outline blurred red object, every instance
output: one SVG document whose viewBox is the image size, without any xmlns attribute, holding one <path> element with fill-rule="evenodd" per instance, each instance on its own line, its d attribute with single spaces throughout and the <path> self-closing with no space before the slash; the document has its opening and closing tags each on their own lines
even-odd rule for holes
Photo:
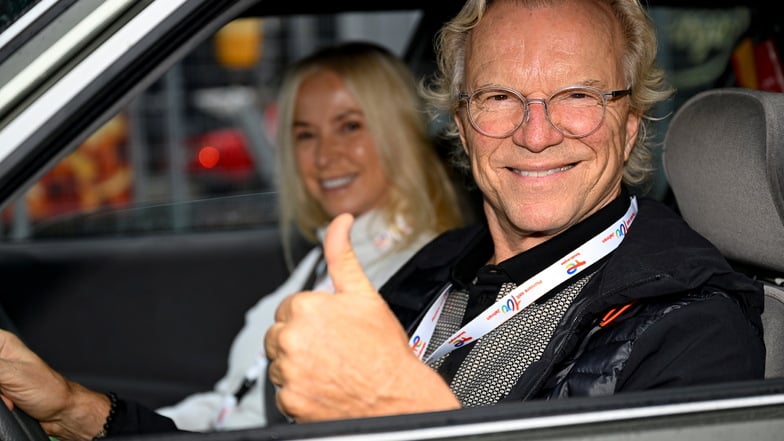
<svg viewBox="0 0 784 441">
<path fill-rule="evenodd" d="M 254 166 L 253 159 L 249 153 L 246 139 L 242 132 L 236 129 L 222 129 L 208 132 L 189 139 L 188 143 L 191 147 L 193 153 L 189 163 L 189 172 L 196 174 L 207 173 L 223 173 L 235 175 L 239 178 L 244 178 L 254 172 Z"/>
<path fill-rule="evenodd" d="M 767 39 L 755 45 L 754 50 L 759 89 L 768 91 L 779 92 L 784 91 L 784 75 L 782 68 L 781 60 L 775 44 L 772 39 Z"/>
</svg>

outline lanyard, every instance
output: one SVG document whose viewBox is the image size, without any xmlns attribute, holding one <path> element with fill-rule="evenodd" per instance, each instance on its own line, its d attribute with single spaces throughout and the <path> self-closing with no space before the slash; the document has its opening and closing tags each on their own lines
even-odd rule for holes
<svg viewBox="0 0 784 441">
<path fill-rule="evenodd" d="M 263 348 L 251 366 L 246 371 L 242 381 L 233 394 L 226 394 L 221 407 L 213 423 L 213 430 L 219 430 L 224 429 L 227 420 L 245 396 L 266 374 L 266 370 L 268 362 Z M 322 249 L 308 276 L 303 285 L 303 289 L 324 290 L 333 291 L 332 283 L 330 278 L 326 277 L 326 263 Z"/>
<path fill-rule="evenodd" d="M 227 418 L 231 414 L 242 399 L 266 372 L 267 360 L 263 350 L 257 356 L 255 362 L 246 372 L 242 382 L 234 394 L 226 395 L 221 408 L 213 423 L 213 430 L 219 430 L 224 429 L 224 425 Z"/>
<path fill-rule="evenodd" d="M 499 326 L 554 288 L 606 256 L 618 247 L 624 238 L 630 225 L 635 218 L 638 210 L 636 198 L 632 196 L 629 208 L 625 214 L 603 231 L 520 285 L 489 307 L 479 315 L 449 337 L 424 362 L 429 363 L 440 358 L 465 344 L 480 338 Z M 409 341 L 409 346 L 417 357 L 422 359 L 432 336 L 452 285 L 447 284 L 416 329 Z"/>
</svg>

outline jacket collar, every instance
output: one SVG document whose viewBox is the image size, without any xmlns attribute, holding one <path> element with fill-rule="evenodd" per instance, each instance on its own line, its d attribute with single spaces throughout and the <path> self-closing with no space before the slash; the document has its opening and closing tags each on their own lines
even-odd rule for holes
<svg viewBox="0 0 784 441">
<path fill-rule="evenodd" d="M 403 238 L 399 232 L 411 232 L 401 215 L 396 220 L 397 224 L 396 228 L 390 225 L 386 220 L 381 210 L 376 209 L 356 217 L 349 234 L 351 243 L 357 255 L 375 255 L 388 251 Z M 323 244 L 327 226 L 318 229 L 317 234 L 319 241 Z"/>
<path fill-rule="evenodd" d="M 554 262 L 568 255 L 614 223 L 625 214 L 629 207 L 630 201 L 630 193 L 624 188 L 618 197 L 595 213 L 562 233 L 527 251 L 519 254 L 495 265 L 485 264 L 492 255 L 493 245 L 489 234 L 485 234 L 472 251 L 463 255 L 455 265 L 451 276 L 453 284 L 466 289 L 478 275 L 493 273 L 496 280 L 500 278 L 519 285 L 544 270 Z"/>
</svg>

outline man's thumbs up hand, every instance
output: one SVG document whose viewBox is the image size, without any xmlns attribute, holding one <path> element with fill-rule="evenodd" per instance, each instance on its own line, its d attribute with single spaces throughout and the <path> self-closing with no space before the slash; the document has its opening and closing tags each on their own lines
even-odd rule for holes
<svg viewBox="0 0 784 441">
<path fill-rule="evenodd" d="M 276 400 L 280 411 L 299 422 L 386 415 L 436 410 L 460 407 L 458 402 L 448 387 L 436 373 L 414 356 L 408 345 L 406 333 L 383 299 L 366 277 L 349 241 L 349 231 L 354 218 L 345 213 L 335 218 L 329 227 L 324 245 L 328 269 L 335 288 L 335 294 L 321 291 L 305 291 L 291 295 L 282 302 L 276 313 L 276 323 L 271 326 L 265 337 L 265 349 L 270 362 L 268 371 L 271 382 L 277 387 Z"/>
<path fill-rule="evenodd" d="M 327 230 L 324 243 L 324 250 L 328 271 L 336 293 L 379 295 L 366 276 L 355 254 L 351 244 L 349 232 L 354 220 L 353 216 L 349 214 L 341 214 L 331 222 Z"/>
</svg>

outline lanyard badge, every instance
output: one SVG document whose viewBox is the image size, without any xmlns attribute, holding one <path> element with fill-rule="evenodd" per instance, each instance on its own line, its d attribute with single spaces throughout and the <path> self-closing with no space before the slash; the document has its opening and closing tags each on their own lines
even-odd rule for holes
<svg viewBox="0 0 784 441">
<path fill-rule="evenodd" d="M 480 338 L 499 326 L 544 295 L 567 280 L 606 256 L 618 247 L 623 240 L 629 227 L 635 218 L 638 210 L 636 198 L 632 195 L 630 206 L 626 213 L 609 227 L 528 280 L 524 282 L 492 305 L 471 321 L 449 337 L 424 361 L 429 363 L 468 343 Z M 449 283 L 441 292 L 436 301 L 430 308 L 409 341 L 409 346 L 418 358 L 423 358 L 451 288 Z"/>
</svg>

